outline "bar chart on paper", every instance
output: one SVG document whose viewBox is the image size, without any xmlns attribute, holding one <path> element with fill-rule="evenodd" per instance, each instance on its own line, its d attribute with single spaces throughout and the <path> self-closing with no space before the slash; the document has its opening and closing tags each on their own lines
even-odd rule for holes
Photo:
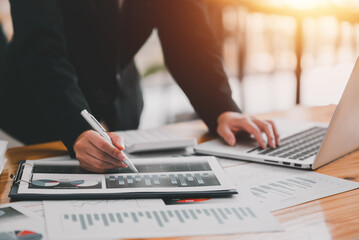
<svg viewBox="0 0 359 240">
<path fill-rule="evenodd" d="M 186 187 L 209 186 L 216 186 L 220 185 L 220 183 L 213 172 L 200 172 L 188 173 L 184 172 L 182 173 L 147 174 L 141 175 L 136 174 L 116 175 L 111 175 L 106 177 L 106 184 L 107 188 L 131 188 L 154 187 Z"/>
<path fill-rule="evenodd" d="M 142 222 L 148 224 L 152 224 L 156 227 L 161 228 L 174 223 L 176 224 L 193 222 L 197 222 L 203 220 L 215 222 L 218 224 L 223 224 L 227 221 L 244 221 L 248 218 L 255 219 L 257 218 L 256 214 L 248 207 L 243 208 L 239 207 L 232 207 L 230 208 L 218 208 L 198 209 L 166 210 L 138 211 L 125 211 L 106 213 L 80 214 L 64 214 L 62 217 L 62 221 L 66 229 L 67 228 L 77 224 L 79 229 L 84 230 L 90 230 L 99 227 L 106 227 L 110 225 L 130 225 Z M 202 216 L 203 213 L 204 219 Z"/>
<path fill-rule="evenodd" d="M 248 188 L 257 199 L 271 210 L 276 210 L 303 203 L 336 194 L 358 188 L 359 187 L 359 183 L 346 180 L 313 172 L 309 172 L 301 170 L 280 168 L 271 166 L 265 166 L 258 164 L 246 164 L 248 165 L 237 166 L 225 169 L 238 188 L 244 187 Z"/>
<path fill-rule="evenodd" d="M 68 208 L 64 211 L 59 209 L 47 211 L 48 226 L 51 239 L 63 239 L 71 236 L 71 238 L 114 238 L 118 237 L 127 238 L 156 237 L 186 236 L 191 235 L 225 234 L 247 232 L 275 231 L 282 229 L 277 221 L 267 212 L 249 205 L 230 204 L 223 206 L 216 204 L 203 205 L 191 207 L 187 206 L 174 206 L 143 208 L 124 209 L 119 208 L 110 210 L 103 208 L 84 209 Z"/>
<path fill-rule="evenodd" d="M 267 199 L 274 198 L 277 196 L 294 196 L 297 192 L 302 190 L 316 188 L 315 184 L 320 184 L 321 179 L 312 178 L 306 177 L 292 177 L 294 178 L 289 178 L 281 180 L 271 182 L 261 185 L 250 187 L 251 192 L 256 196 L 263 199 Z"/>
</svg>

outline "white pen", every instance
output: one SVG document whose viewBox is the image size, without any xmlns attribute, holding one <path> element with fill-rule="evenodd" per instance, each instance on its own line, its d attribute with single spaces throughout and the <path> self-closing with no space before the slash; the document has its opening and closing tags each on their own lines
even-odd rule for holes
<svg viewBox="0 0 359 240">
<path fill-rule="evenodd" d="M 81 114 L 84 118 L 91 126 L 94 130 L 100 134 L 107 142 L 113 146 L 114 146 L 111 139 L 107 133 L 106 132 L 106 131 L 101 124 L 97 121 L 95 117 L 89 113 L 86 109 L 85 109 L 81 111 Z M 125 157 L 125 158 L 123 161 L 131 170 L 139 174 L 138 170 L 137 169 L 125 154 L 125 153 L 122 152 Z"/>
</svg>

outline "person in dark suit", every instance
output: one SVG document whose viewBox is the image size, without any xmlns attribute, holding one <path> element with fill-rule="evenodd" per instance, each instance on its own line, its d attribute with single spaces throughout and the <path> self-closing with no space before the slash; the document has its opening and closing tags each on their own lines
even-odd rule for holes
<svg viewBox="0 0 359 240">
<path fill-rule="evenodd" d="M 79 160 L 82 167 L 90 171 L 101 172 L 112 168 L 121 167 L 123 158 L 121 138 L 110 132 L 114 147 L 104 141 L 80 116 L 81 109 L 90 109 L 93 114 L 107 125 L 110 131 L 132 129 L 137 128 L 143 104 L 138 74 L 133 60 L 134 56 L 156 27 L 167 67 L 174 78 L 186 94 L 197 113 L 204 121 L 211 132 L 220 134 L 230 145 L 236 144 L 235 133 L 243 130 L 254 135 L 261 147 L 265 148 L 266 144 L 261 134 L 263 132 L 267 135 L 269 147 L 274 147 L 279 144 L 277 131 L 272 122 L 259 120 L 242 114 L 231 97 L 231 92 L 222 64 L 220 45 L 211 29 L 204 0 L 75 0 L 10 0 L 14 29 L 14 37 L 10 46 L 0 82 L 0 110 L 3 117 L 0 118 L 0 127 L 16 138 L 28 144 L 61 139 L 71 155 Z"/>
<path fill-rule="evenodd" d="M 3 63 L 3 59 L 4 59 L 6 54 L 7 44 L 8 44 L 7 39 L 4 32 L 0 21 L 0 67 L 1 67 Z"/>
</svg>

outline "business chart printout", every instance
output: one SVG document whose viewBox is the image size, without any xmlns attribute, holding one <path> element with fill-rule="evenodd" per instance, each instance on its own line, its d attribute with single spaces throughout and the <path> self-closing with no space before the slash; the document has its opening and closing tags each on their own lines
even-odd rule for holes
<svg viewBox="0 0 359 240">
<path fill-rule="evenodd" d="M 85 171 L 81 168 L 78 162 L 67 157 L 47 159 L 33 161 L 27 160 L 25 164 L 22 176 L 22 180 L 19 186 L 18 194 L 81 194 L 121 193 L 156 192 L 183 193 L 190 192 L 227 191 L 235 189 L 235 187 L 226 174 L 221 166 L 214 157 L 186 157 L 143 159 L 131 159 L 140 174 L 134 173 L 128 168 L 121 168 L 113 170 L 105 174 L 96 174 Z"/>
<path fill-rule="evenodd" d="M 46 240 L 45 228 L 42 221 L 37 218 L 33 218 L 32 215 L 28 215 L 24 213 L 18 208 L 18 204 L 11 203 L 9 204 L 4 204 L 0 206 L 0 239 L 3 240 L 24 239 L 35 240 Z"/>
<path fill-rule="evenodd" d="M 87 201 L 44 201 L 45 212 L 47 229 L 51 240 L 66 239 L 132 238 L 165 237 L 242 233 L 257 232 L 278 231 L 283 230 L 276 220 L 262 205 L 257 202 L 249 192 L 243 194 L 240 192 L 237 196 L 226 202 L 211 203 L 205 204 L 201 201 L 198 202 L 194 201 L 189 204 L 176 204 L 165 202 L 161 199 L 141 200 Z"/>
<path fill-rule="evenodd" d="M 306 170 L 296 169 L 253 163 L 246 164 L 228 167 L 225 170 L 235 184 L 238 189 L 248 188 L 253 195 L 266 207 L 270 210 L 273 211 L 293 206 L 314 200 L 326 197 L 359 188 L 359 183 L 342 179 Z"/>
</svg>

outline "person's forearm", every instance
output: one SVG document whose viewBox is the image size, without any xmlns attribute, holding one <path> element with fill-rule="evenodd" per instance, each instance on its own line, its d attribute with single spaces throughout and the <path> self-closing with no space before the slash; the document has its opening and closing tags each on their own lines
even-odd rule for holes
<svg viewBox="0 0 359 240">
<path fill-rule="evenodd" d="M 167 1 L 163 0 L 158 8 L 159 13 L 157 18 L 158 31 L 164 52 L 166 63 L 171 73 L 184 91 L 190 100 L 197 113 L 206 123 L 211 131 L 215 134 L 217 125 L 217 119 L 220 114 L 227 111 L 240 111 L 231 96 L 231 90 L 222 64 L 221 49 L 220 45 L 211 28 L 206 10 L 205 2 L 200 0 Z"/>
</svg>

